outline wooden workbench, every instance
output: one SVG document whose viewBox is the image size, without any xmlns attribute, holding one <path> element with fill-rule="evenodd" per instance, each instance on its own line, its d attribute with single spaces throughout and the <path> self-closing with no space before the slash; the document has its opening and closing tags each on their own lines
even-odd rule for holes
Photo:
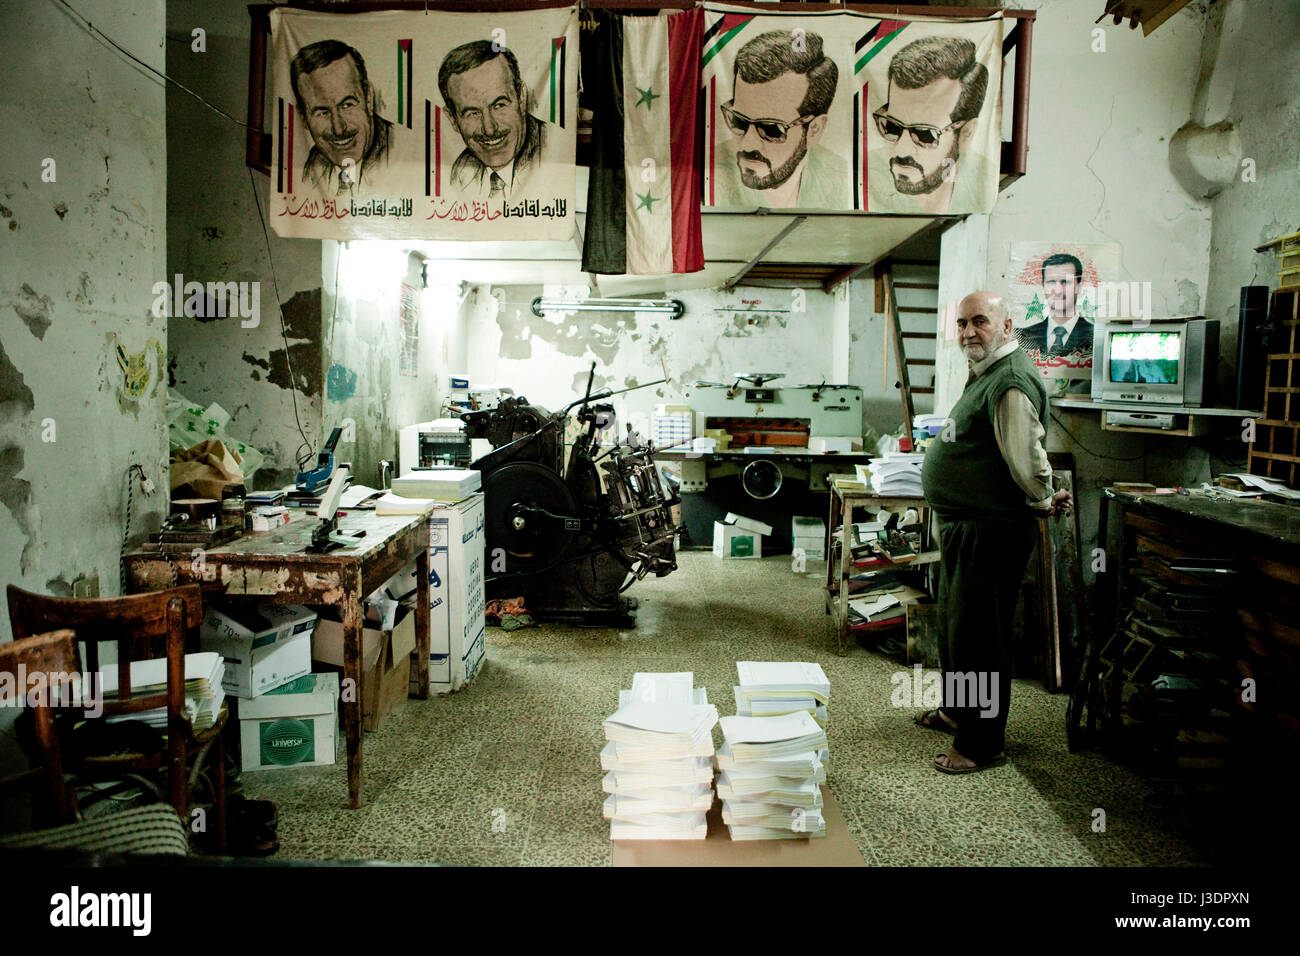
<svg viewBox="0 0 1300 956">
<path fill-rule="evenodd" d="M 344 678 L 360 688 L 364 598 L 413 561 L 416 565 L 417 591 L 415 615 L 417 697 L 427 698 L 429 689 L 429 530 L 426 516 L 377 516 L 372 513 L 354 512 L 338 519 L 339 530 L 365 529 L 366 535 L 355 544 L 318 555 L 307 551 L 313 529 L 320 523 L 313 514 L 295 515 L 287 525 L 271 532 L 245 532 L 241 537 L 199 554 L 161 554 L 149 544 L 124 555 L 129 592 L 156 590 L 187 583 L 199 583 L 206 598 L 256 599 L 273 602 L 312 605 L 336 605 L 342 607 L 344 634 Z M 347 744 L 349 803 L 354 810 L 361 805 L 362 759 L 362 706 L 359 694 L 345 695 L 340 708 Z"/>
</svg>

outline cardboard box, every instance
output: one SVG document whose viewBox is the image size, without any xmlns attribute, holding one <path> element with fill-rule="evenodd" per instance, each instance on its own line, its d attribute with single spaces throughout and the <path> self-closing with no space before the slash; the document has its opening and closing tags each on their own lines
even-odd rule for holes
<svg viewBox="0 0 1300 956">
<path fill-rule="evenodd" d="M 726 523 L 762 536 L 771 536 L 774 530 L 772 526 L 759 521 L 732 513 L 728 513 L 723 520 Z"/>
<path fill-rule="evenodd" d="M 366 625 L 362 631 L 361 676 L 361 694 L 364 730 L 371 731 L 377 729 L 383 721 L 407 696 L 412 654 L 416 643 L 414 610 L 406 607 L 392 631 Z M 324 666 L 341 670 L 344 664 L 344 645 L 343 624 L 330 620 L 320 620 L 312 642 L 312 659 Z"/>
<path fill-rule="evenodd" d="M 253 698 L 266 693 L 310 672 L 311 634 L 318 618 L 315 612 L 302 605 L 266 603 L 257 604 L 208 605 L 200 630 L 200 649 L 220 653 L 226 663 L 222 686 L 226 692 L 242 698 Z"/>
<path fill-rule="evenodd" d="M 244 771 L 335 764 L 338 723 L 339 680 L 334 673 L 310 673 L 257 698 L 240 702 L 241 767 Z"/>
<path fill-rule="evenodd" d="M 473 680 L 485 661 L 485 581 L 486 563 L 484 521 L 484 495 L 479 492 L 429 514 L 430 686 L 435 693 L 453 693 Z M 413 565 L 403 575 L 402 593 L 415 588 Z M 412 660 L 410 690 L 415 691 L 415 664 Z"/>
<path fill-rule="evenodd" d="M 715 521 L 714 528 L 713 552 L 716 558 L 761 558 L 761 545 L 762 535 L 735 525 Z"/>
<path fill-rule="evenodd" d="M 811 516 L 793 516 L 792 521 L 792 538 L 814 538 L 823 539 L 825 534 L 825 524 L 822 519 Z"/>
<path fill-rule="evenodd" d="M 793 539 L 792 550 L 804 550 L 806 557 L 810 559 L 825 560 L 825 550 L 823 538 L 809 538 L 799 537 Z"/>
</svg>

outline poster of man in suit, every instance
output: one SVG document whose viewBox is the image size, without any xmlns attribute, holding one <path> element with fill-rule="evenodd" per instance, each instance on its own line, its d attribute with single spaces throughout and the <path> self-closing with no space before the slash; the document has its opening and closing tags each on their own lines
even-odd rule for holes
<svg viewBox="0 0 1300 956">
<path fill-rule="evenodd" d="M 569 239 L 576 224 L 577 7 L 497 13 L 469 13 L 393 11 L 345 15 L 279 7 L 270 13 L 272 66 L 270 220 L 278 235 L 299 238 Z"/>
<path fill-rule="evenodd" d="M 1091 377 L 1094 325 L 1098 317 L 1099 292 L 1103 283 L 1117 279 L 1120 248 L 1115 244 L 1012 242 L 1011 247 L 1008 302 L 1013 316 L 1014 332 L 1022 348 L 1046 379 L 1087 379 Z"/>
</svg>

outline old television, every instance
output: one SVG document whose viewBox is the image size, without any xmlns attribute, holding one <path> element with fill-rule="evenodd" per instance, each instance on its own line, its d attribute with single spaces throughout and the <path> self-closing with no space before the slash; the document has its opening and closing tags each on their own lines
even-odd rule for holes
<svg viewBox="0 0 1300 956">
<path fill-rule="evenodd" d="M 1162 405 L 1201 406 L 1211 402 L 1218 359 L 1219 322 L 1202 317 L 1154 319 L 1113 319 L 1098 323 L 1094 330 L 1092 400 L 1099 402 L 1118 402 Z"/>
</svg>

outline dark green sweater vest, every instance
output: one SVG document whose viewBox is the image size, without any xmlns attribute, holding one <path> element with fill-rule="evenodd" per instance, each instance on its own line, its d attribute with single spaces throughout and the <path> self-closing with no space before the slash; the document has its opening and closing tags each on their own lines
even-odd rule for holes
<svg viewBox="0 0 1300 956">
<path fill-rule="evenodd" d="M 998 402 L 1009 388 L 1018 388 L 1028 396 L 1046 430 L 1048 407 L 1045 387 L 1035 367 L 1020 349 L 1001 359 L 967 387 L 950 413 L 950 421 L 926 450 L 922 473 L 923 493 L 941 520 L 976 519 L 1005 520 L 1032 516 L 1023 490 L 1015 482 L 997 446 L 994 424 Z"/>
</svg>

